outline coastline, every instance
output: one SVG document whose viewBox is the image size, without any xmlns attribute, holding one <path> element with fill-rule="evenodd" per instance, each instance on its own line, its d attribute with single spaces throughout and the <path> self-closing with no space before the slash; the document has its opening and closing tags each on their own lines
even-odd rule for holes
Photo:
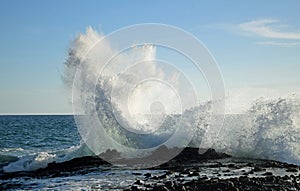
<svg viewBox="0 0 300 191">
<path fill-rule="evenodd" d="M 161 165 L 152 168 L 144 169 L 139 166 L 138 168 L 112 165 L 97 156 L 90 156 L 72 159 L 72 160 L 60 163 L 49 163 L 47 167 L 33 171 L 6 173 L 1 171 L 0 179 L 5 181 L 0 186 L 1 190 L 11 190 L 21 188 L 19 184 L 10 180 L 19 178 L 38 179 L 65 177 L 79 175 L 85 176 L 87 174 L 97 172 L 106 172 L 112 169 L 125 170 L 131 172 L 133 177 L 133 183 L 123 186 L 121 190 L 218 190 L 294 190 L 300 190 L 299 182 L 300 178 L 299 170 L 299 166 L 292 164 L 284 163 L 271 160 L 264 160 L 240 158 L 236 158 L 223 153 L 219 153 L 212 149 L 209 149 L 202 154 L 198 154 L 198 148 L 185 148 L 181 153 L 171 160 Z M 114 190 L 114 187 L 108 187 L 104 188 L 99 185 L 100 189 L 109 190 Z M 122 160 L 120 158 L 120 165 Z"/>
</svg>

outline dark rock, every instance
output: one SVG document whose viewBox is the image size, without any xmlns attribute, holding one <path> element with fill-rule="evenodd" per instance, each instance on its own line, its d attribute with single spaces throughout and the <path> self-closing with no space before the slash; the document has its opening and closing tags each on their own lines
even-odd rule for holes
<svg viewBox="0 0 300 191">
<path fill-rule="evenodd" d="M 188 176 L 190 177 L 197 176 L 200 174 L 197 172 L 189 172 Z"/>
<path fill-rule="evenodd" d="M 227 167 L 231 168 L 235 168 L 235 164 L 228 164 Z"/>
<path fill-rule="evenodd" d="M 165 174 L 162 175 L 157 178 L 159 179 L 163 179 L 167 178 L 167 175 Z"/>
<path fill-rule="evenodd" d="M 269 176 L 272 176 L 274 174 L 271 172 L 266 172 L 261 175 Z"/>
<path fill-rule="evenodd" d="M 254 172 L 259 172 L 264 170 L 266 170 L 259 167 L 255 166 L 252 170 Z"/>
<path fill-rule="evenodd" d="M 168 181 L 164 183 L 166 184 L 165 185 L 170 188 L 174 186 L 174 182 L 172 181 Z"/>
<path fill-rule="evenodd" d="M 134 191 L 139 191 L 140 189 L 139 190 L 138 186 L 133 185 L 132 187 L 131 185 L 131 190 Z"/>
<path fill-rule="evenodd" d="M 224 153 L 219 153 L 215 151 L 216 150 L 210 148 L 210 150 L 209 148 L 206 152 L 202 154 L 202 158 L 207 159 L 218 159 L 230 157 L 231 156 Z"/>
<path fill-rule="evenodd" d="M 286 175 L 281 178 L 284 180 L 289 180 L 290 178 L 290 177 Z"/>
<path fill-rule="evenodd" d="M 147 178 L 150 178 L 152 176 L 151 173 L 147 173 L 143 175 Z"/>
<path fill-rule="evenodd" d="M 138 180 L 133 184 L 142 185 L 144 183 L 140 180 Z"/>
<path fill-rule="evenodd" d="M 288 172 L 298 172 L 298 169 L 294 168 L 289 168 L 285 171 Z"/>
<path fill-rule="evenodd" d="M 187 190 L 185 186 L 181 186 L 180 189 L 182 191 L 187 191 Z"/>
<path fill-rule="evenodd" d="M 135 172 L 131 174 L 138 176 L 142 175 L 142 173 L 135 173 Z"/>
<path fill-rule="evenodd" d="M 152 176 L 154 177 L 151 177 L 151 179 L 156 180 L 160 179 L 156 176 Z"/>
</svg>

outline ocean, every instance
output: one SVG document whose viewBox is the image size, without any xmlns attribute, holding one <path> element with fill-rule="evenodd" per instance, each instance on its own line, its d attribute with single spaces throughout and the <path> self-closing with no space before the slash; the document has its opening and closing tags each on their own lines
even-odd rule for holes
<svg viewBox="0 0 300 191">
<path fill-rule="evenodd" d="M 68 167 L 63 173 L 53 174 L 33 175 L 28 176 L 23 172 L 38 172 L 37 170 L 45 168 L 53 162 L 58 163 L 69 161 L 75 158 L 81 158 L 85 160 L 84 156 L 92 156 L 94 155 L 82 141 L 75 122 L 73 115 L 13 115 L 11 116 L 0 116 L 0 165 L 1 169 L 0 174 L 0 188 L 4 190 L 122 190 L 131 186 L 138 180 L 144 180 L 147 173 L 151 172 L 151 177 L 158 177 L 163 176 L 168 178 L 165 182 L 181 174 L 178 172 L 174 173 L 174 177 L 164 176 L 166 169 L 135 169 L 125 168 L 121 166 L 101 165 L 91 166 L 79 168 Z M 274 129 L 273 134 L 264 135 L 263 130 L 260 130 L 261 135 L 256 136 L 261 138 L 261 140 L 252 140 L 250 134 L 244 138 L 251 128 L 246 126 L 250 121 L 249 116 L 233 115 L 226 117 L 220 138 L 215 145 L 216 149 L 222 150 L 235 156 L 240 156 L 247 160 L 251 160 L 255 158 L 277 160 L 299 165 L 298 144 L 298 139 L 294 139 L 288 130 L 284 130 L 286 137 L 278 140 L 283 135 L 283 131 L 276 130 L 274 118 L 271 125 Z M 214 178 L 218 173 L 225 172 L 230 172 L 226 167 L 235 164 L 260 164 L 252 161 L 242 162 L 239 159 L 238 162 L 226 161 L 199 163 L 199 172 L 200 176 Z M 246 172 L 250 173 L 253 167 L 242 165 L 239 170 L 235 165 L 230 171 L 231 175 L 221 174 L 219 176 L 227 178 L 240 176 Z M 282 176 L 286 175 L 285 169 L 279 168 L 278 165 L 271 168 L 272 175 Z M 251 122 L 251 126 L 255 129 L 254 134 L 261 128 L 267 124 L 264 120 L 260 127 L 256 127 Z M 238 146 L 233 140 L 246 142 L 248 147 L 242 145 Z M 241 126 L 249 129 L 242 132 L 240 128 L 233 128 L 235 126 Z M 254 142 L 258 142 L 254 148 L 249 148 Z M 293 137 L 297 137 L 299 133 L 294 131 Z M 261 176 L 263 173 L 255 175 L 251 174 L 248 176 Z M 284 128 L 284 122 L 278 123 Z M 229 127 L 232 127 L 231 132 L 227 132 Z M 228 146 L 225 150 L 223 148 L 224 144 Z M 152 180 L 146 180 L 149 185 Z M 295 144 L 293 149 L 289 146 Z M 189 180 L 191 180 L 189 176 L 185 176 Z M 219 168 L 218 165 L 224 165 Z M 253 151 L 256 150 L 255 155 Z"/>
<path fill-rule="evenodd" d="M 41 168 L 45 168 L 48 164 L 54 161 L 59 162 L 67 161 L 78 157 L 82 157 L 86 155 L 94 155 L 86 147 L 81 144 L 81 139 L 76 126 L 73 116 L 69 115 L 12 115 L 10 116 L 0 116 L 0 165 L 1 169 L 0 173 L 9 172 L 34 171 Z M 101 167 L 94 169 L 90 169 L 89 173 L 76 173 L 68 176 L 35 178 L 21 177 L 12 178 L 7 180 L 0 180 L 0 185 L 11 185 L 5 188 L 9 190 L 69 190 L 114 189 L 123 188 L 133 183 L 136 176 L 131 173 L 135 171 L 108 167 Z M 140 170 L 139 172 L 144 172 Z"/>
</svg>

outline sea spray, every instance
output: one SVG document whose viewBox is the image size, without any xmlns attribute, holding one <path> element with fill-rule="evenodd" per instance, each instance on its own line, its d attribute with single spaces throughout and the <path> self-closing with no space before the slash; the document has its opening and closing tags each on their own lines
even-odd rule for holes
<svg viewBox="0 0 300 191">
<path fill-rule="evenodd" d="M 212 141 L 214 142 L 213 147 L 216 149 L 238 157 L 269 159 L 292 163 L 296 164 L 300 164 L 300 150 L 299 146 L 300 134 L 299 124 L 300 120 L 299 111 L 299 100 L 297 96 L 289 97 L 283 98 L 264 98 L 254 101 L 250 109 L 238 114 L 226 114 L 225 119 L 224 126 L 216 137 Z M 97 97 L 96 108 L 98 117 L 107 124 L 106 133 L 119 143 L 134 148 L 151 148 L 165 142 L 176 130 L 177 126 L 173 125 L 182 120 L 181 127 L 189 129 L 196 129 L 189 146 L 198 147 L 206 134 L 211 124 L 210 108 L 211 102 L 204 103 L 195 107 L 185 108 L 180 115 L 175 113 L 169 113 L 159 128 L 151 135 L 137 134 L 126 131 L 119 125 L 127 123 L 126 119 L 120 122 L 116 119 L 114 115 L 119 113 L 116 105 L 111 104 L 110 96 L 112 83 L 114 79 L 106 78 L 100 78 L 97 83 L 96 93 Z M 91 84 L 90 77 L 98 75 L 92 64 L 87 64 L 83 57 L 96 42 L 103 39 L 103 35 L 99 34 L 89 27 L 85 35 L 80 35 L 75 39 L 70 48 L 68 57 L 65 62 L 65 72 L 63 79 L 65 85 L 71 89 L 74 85 L 73 82 L 75 75 L 81 75 L 83 80 L 82 84 L 76 84 L 88 99 L 95 91 L 85 84 Z M 61 162 L 84 156 L 95 155 L 83 142 L 80 146 L 75 146 L 65 150 L 51 152 L 41 152 L 31 155 L 25 156 L 3 168 L 7 172 L 34 170 L 45 167 L 51 162 Z M 118 59 L 115 64 L 121 62 L 126 64 L 134 60 L 155 58 L 155 47 L 151 46 L 143 46 L 134 49 Z M 79 104 L 78 108 L 82 108 L 81 113 L 74 114 L 82 114 L 90 110 L 89 105 L 82 104 L 75 99 L 73 99 L 74 104 Z M 159 74 L 161 77 L 165 74 L 149 63 L 146 71 Z M 108 42 L 104 40 L 106 56 L 111 57 L 114 53 Z M 124 83 L 131 81 L 133 76 L 123 76 Z M 177 142 L 173 146 L 179 146 L 187 144 L 184 142 Z M 111 68 L 106 68 L 106 75 L 114 70 Z M 80 74 L 76 73 L 77 69 L 81 70 Z M 101 146 L 101 142 L 96 143 Z M 108 147 L 104 147 L 103 152 Z"/>
<path fill-rule="evenodd" d="M 216 140 L 214 147 L 217 149 L 224 151 L 235 156 L 252 158 L 276 160 L 289 163 L 300 164 L 300 141 L 299 114 L 300 110 L 299 105 L 299 100 L 294 95 L 293 97 L 279 98 L 274 99 L 262 98 L 254 101 L 250 109 L 244 113 L 232 115 L 226 115 L 224 126 L 221 132 L 220 132 L 218 140 Z"/>
<path fill-rule="evenodd" d="M 84 114 L 75 116 L 79 131 L 84 141 L 97 154 L 104 152 L 108 149 L 116 149 L 121 152 L 129 151 L 132 157 L 136 154 L 141 154 L 131 152 L 143 149 L 153 149 L 165 143 L 168 147 L 183 147 L 188 144 L 195 131 L 196 125 L 192 125 L 196 119 L 191 120 L 185 115 L 189 115 L 189 110 L 198 104 L 197 96 L 193 94 L 194 90 L 189 81 L 177 68 L 167 62 L 156 60 L 156 47 L 150 44 L 133 46 L 128 49 L 124 50 L 120 53 L 113 47 L 113 43 L 104 38 L 89 28 L 86 35 L 76 38 L 70 52 L 69 57 L 66 62 L 66 81 L 75 78 L 71 87 L 73 92 L 73 107 L 76 114 Z M 170 137 L 174 137 L 180 141 L 170 140 Z M 168 131 L 162 131 L 159 129 L 168 129 Z"/>
<path fill-rule="evenodd" d="M 227 114 L 225 117 L 225 122 L 223 127 L 217 136 L 212 139 L 214 148 L 236 156 L 270 159 L 299 164 L 300 160 L 299 147 L 299 130 L 298 126 L 299 100 L 291 97 L 285 98 L 276 98 L 270 99 L 266 98 L 258 100 L 252 100 L 253 104 L 249 109 L 237 114 Z M 191 146 L 198 147 L 203 140 L 210 127 L 211 123 L 210 107 L 213 102 L 208 102 L 194 107 L 186 108 L 181 114 L 181 116 L 169 114 L 166 119 L 157 132 L 150 136 L 135 134 L 124 130 L 111 111 L 117 110 L 110 99 L 111 87 L 113 79 L 104 79 L 99 79 L 97 91 L 96 95 L 98 95 L 96 105 L 98 113 L 98 117 L 109 124 L 106 130 L 112 138 L 120 143 L 135 148 L 148 148 L 162 143 L 172 135 L 176 129 L 172 124 L 177 120 L 181 120 L 183 126 L 197 128 L 194 137 L 190 143 Z M 78 65 L 82 68 L 84 76 L 97 75 L 94 70 L 90 68 L 93 64 L 79 63 L 83 54 L 82 50 L 88 50 L 96 39 L 101 39 L 104 37 L 89 28 L 86 35 L 82 35 L 76 39 L 71 50 L 72 53 L 66 63 L 67 72 L 66 77 Z M 117 60 L 114 65 L 130 63 L 130 61 L 146 58 L 155 58 L 155 48 L 151 46 L 144 46 L 133 50 Z M 102 41 L 105 43 L 107 56 L 112 56 L 114 51 L 110 46 L 108 41 Z M 146 71 L 155 73 L 159 72 L 163 77 L 164 73 L 158 70 L 155 66 L 150 64 Z M 122 81 L 129 84 L 133 76 L 128 76 Z M 82 87 L 84 91 L 89 92 L 89 87 Z M 129 123 L 124 117 L 121 124 Z M 109 74 L 113 69 L 107 68 L 106 73 Z"/>
</svg>

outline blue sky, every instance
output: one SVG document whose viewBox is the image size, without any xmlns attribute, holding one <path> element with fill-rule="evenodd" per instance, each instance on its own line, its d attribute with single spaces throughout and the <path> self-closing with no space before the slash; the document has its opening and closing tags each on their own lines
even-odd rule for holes
<svg viewBox="0 0 300 191">
<path fill-rule="evenodd" d="M 69 94 L 64 88 L 60 76 L 63 70 L 63 62 L 66 57 L 69 44 L 76 35 L 85 31 L 88 25 L 102 31 L 106 34 L 125 26 L 141 23 L 161 23 L 174 25 L 192 33 L 203 42 L 214 56 L 221 68 L 227 90 L 249 87 L 270 87 L 279 89 L 283 87 L 297 88 L 300 84 L 300 14 L 299 10 L 300 1 L 229 1 L 176 1 L 172 0 L 158 1 L 118 1 L 114 0 L 104 1 L 76 1 L 66 0 L 62 1 L 4 0 L 0 2 L 0 22 L 1 26 L 0 35 L 0 113 L 4 114 L 13 113 L 72 113 L 72 108 L 69 102 Z"/>
</svg>

